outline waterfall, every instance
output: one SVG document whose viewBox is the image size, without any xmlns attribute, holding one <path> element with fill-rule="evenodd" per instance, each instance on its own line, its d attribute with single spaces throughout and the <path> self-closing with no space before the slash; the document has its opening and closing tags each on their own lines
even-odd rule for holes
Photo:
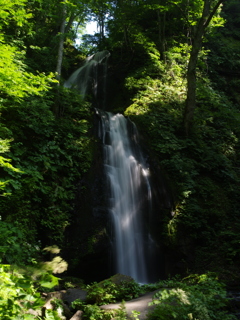
<svg viewBox="0 0 240 320">
<path fill-rule="evenodd" d="M 155 193 L 153 206 L 153 193 L 150 181 L 149 170 L 140 148 L 138 134 L 136 126 L 131 121 L 120 114 L 114 114 L 103 111 L 105 106 L 105 99 L 107 60 L 110 55 L 108 51 L 103 51 L 93 55 L 88 58 L 83 66 L 73 73 L 73 75 L 66 82 L 64 86 L 77 89 L 81 93 L 83 97 L 90 91 L 91 95 L 96 98 L 97 104 L 96 113 L 99 119 L 98 130 L 98 135 L 102 142 L 103 154 L 104 179 L 106 182 L 106 190 L 102 190 L 102 194 L 107 194 L 107 206 L 104 212 L 109 213 L 111 224 L 111 239 L 112 273 L 119 273 L 130 276 L 136 281 L 140 283 L 147 283 L 157 281 L 159 273 L 159 259 L 158 246 L 151 236 L 152 230 L 156 236 L 156 229 L 154 225 L 156 221 L 156 210 L 160 210 L 156 204 L 156 189 L 154 189 Z M 153 210 L 155 217 L 152 219 Z"/>
<path fill-rule="evenodd" d="M 110 55 L 109 51 L 105 50 L 104 51 L 98 52 L 88 57 L 85 61 L 84 65 L 75 71 L 64 84 L 65 87 L 77 89 L 84 99 L 87 94 L 92 94 L 97 102 L 98 107 L 104 109 L 106 96 L 106 89 L 107 67 L 107 61 Z"/>
<path fill-rule="evenodd" d="M 154 261 L 151 256 L 155 245 L 148 230 L 148 221 L 151 213 L 152 193 L 148 176 L 149 172 L 138 143 L 138 133 L 135 125 L 127 119 L 121 114 L 113 114 L 97 110 L 97 112 L 100 118 L 99 135 L 103 145 L 104 168 L 105 174 L 109 187 L 109 196 L 108 203 L 113 229 L 113 250 L 115 273 L 120 273 L 130 276 L 140 283 L 148 283 L 150 279 L 150 269 L 151 265 Z"/>
</svg>

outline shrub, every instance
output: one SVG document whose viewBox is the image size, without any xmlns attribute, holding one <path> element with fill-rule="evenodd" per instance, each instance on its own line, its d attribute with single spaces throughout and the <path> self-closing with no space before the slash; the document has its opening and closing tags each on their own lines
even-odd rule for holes
<svg viewBox="0 0 240 320">
<path fill-rule="evenodd" d="M 37 280 L 34 280 L 31 272 L 31 275 L 28 274 L 30 270 L 22 270 L 12 267 L 8 265 L 0 265 L 0 316 L 1 320 L 32 320 L 37 318 L 32 315 L 30 310 L 34 311 L 34 314 L 38 314 L 40 316 L 42 313 L 42 308 L 45 302 L 42 298 L 39 292 L 37 292 L 37 287 L 52 288 L 57 284 L 57 278 L 51 274 L 45 271 L 39 270 L 34 270 L 38 273 Z M 53 318 L 53 311 L 49 309 L 47 319 L 58 319 L 55 317 Z"/>
<path fill-rule="evenodd" d="M 156 308 L 148 315 L 148 320 L 171 320 L 175 319 L 182 320 L 227 320 L 235 320 L 234 316 L 227 314 L 226 309 L 227 304 L 226 291 L 223 284 L 218 281 L 215 276 L 203 274 L 205 275 L 193 275 L 183 280 L 176 283 L 176 288 L 162 290 L 156 293 L 151 304 L 152 305 L 157 304 Z"/>
<path fill-rule="evenodd" d="M 99 283 L 94 283 L 85 287 L 88 291 L 87 296 L 87 301 L 101 305 L 115 302 L 125 300 L 130 300 L 137 297 L 141 294 L 142 290 L 140 285 L 134 281 L 121 281 L 119 285 L 114 283 L 110 280 L 105 280 Z"/>
</svg>

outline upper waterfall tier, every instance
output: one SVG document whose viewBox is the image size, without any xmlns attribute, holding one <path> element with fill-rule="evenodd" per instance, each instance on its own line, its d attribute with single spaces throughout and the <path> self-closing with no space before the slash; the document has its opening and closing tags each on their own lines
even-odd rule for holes
<svg viewBox="0 0 240 320">
<path fill-rule="evenodd" d="M 65 83 L 64 86 L 68 88 L 72 88 L 77 89 L 84 98 L 88 94 L 93 95 L 97 101 L 101 95 L 101 100 L 105 100 L 105 96 L 107 73 L 107 61 L 110 55 L 109 51 L 105 50 L 104 51 L 98 52 L 88 57 L 85 61 L 84 65 L 75 71 Z"/>
</svg>

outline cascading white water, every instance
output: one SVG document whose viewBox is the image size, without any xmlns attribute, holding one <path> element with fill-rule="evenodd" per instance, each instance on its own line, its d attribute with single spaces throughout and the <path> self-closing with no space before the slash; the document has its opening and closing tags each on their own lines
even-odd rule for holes
<svg viewBox="0 0 240 320">
<path fill-rule="evenodd" d="M 95 97 L 97 100 L 99 91 L 102 91 L 103 101 L 105 98 L 106 81 L 107 69 L 107 61 L 110 55 L 110 54 L 107 50 L 103 50 L 105 51 L 98 52 L 88 57 L 85 61 L 84 65 L 75 71 L 65 83 L 64 86 L 68 88 L 73 88 L 77 89 L 84 98 L 86 94 L 90 91 Z M 99 88 L 99 82 L 101 82 L 100 89 Z M 100 66 L 103 68 L 99 71 Z M 102 104 L 104 107 L 104 102 Z"/>
<path fill-rule="evenodd" d="M 113 115 L 113 114 L 97 110 L 101 120 L 99 135 L 103 142 L 104 162 L 104 166 L 105 174 L 109 184 L 109 205 L 113 226 L 113 244 L 114 258 L 116 265 L 116 272 L 130 276 L 140 283 L 148 283 L 149 279 L 149 271 L 147 266 L 149 262 L 150 253 L 153 242 L 146 227 L 148 216 L 151 209 L 151 191 L 150 184 L 148 180 L 148 171 L 137 141 L 138 137 L 137 130 L 134 124 L 129 122 L 123 115 L 119 114 Z"/>
<path fill-rule="evenodd" d="M 157 277 L 159 273 L 158 266 L 158 248 L 150 233 L 149 228 L 154 229 L 151 219 L 152 205 L 152 193 L 147 166 L 138 143 L 138 133 L 135 125 L 121 114 L 113 114 L 97 109 L 96 112 L 100 118 L 99 129 L 99 137 L 102 141 L 103 146 L 104 172 L 108 187 L 106 191 L 107 195 L 108 208 L 112 222 L 112 252 L 114 267 L 113 272 L 128 275 L 135 279 L 138 283 L 146 283 L 157 281 Z M 77 89 L 84 98 L 88 92 L 96 99 L 95 104 L 100 108 L 104 110 L 106 97 L 106 87 L 107 61 L 110 54 L 107 50 L 97 53 L 87 58 L 85 64 L 80 68 L 66 81 L 65 86 L 71 88 Z"/>
</svg>

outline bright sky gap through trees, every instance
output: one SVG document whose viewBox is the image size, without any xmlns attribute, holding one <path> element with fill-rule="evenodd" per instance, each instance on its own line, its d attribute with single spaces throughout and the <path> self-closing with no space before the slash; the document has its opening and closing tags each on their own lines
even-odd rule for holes
<svg viewBox="0 0 240 320">
<path fill-rule="evenodd" d="M 83 34 L 80 34 L 79 33 L 79 38 L 76 39 L 76 45 L 80 45 L 81 41 L 81 38 L 84 33 L 85 34 L 87 34 L 94 35 L 98 30 L 97 22 L 95 21 L 91 21 L 87 23 L 85 28 L 83 32 Z"/>
</svg>

